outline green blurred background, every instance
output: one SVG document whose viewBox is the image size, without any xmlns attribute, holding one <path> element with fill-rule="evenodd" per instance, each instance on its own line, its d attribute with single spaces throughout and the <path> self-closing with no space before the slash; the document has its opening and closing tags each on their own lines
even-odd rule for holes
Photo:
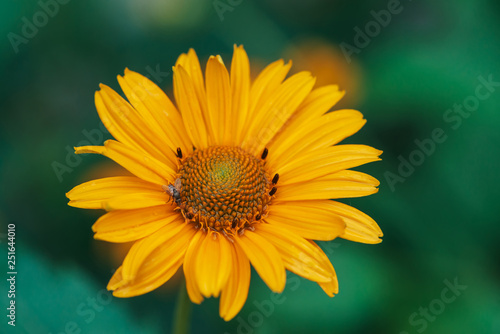
<svg viewBox="0 0 500 334">
<path fill-rule="evenodd" d="M 491 0 L 441 2 L 429 1 L 348 1 L 250 0 L 182 1 L 153 0 L 25 1 L 6 0 L 0 4 L 1 66 L 0 177 L 0 258 L 7 277 L 7 224 L 15 224 L 17 253 L 16 330 L 7 325 L 7 279 L 0 280 L 1 319 L 0 332 L 45 333 L 169 333 L 180 276 L 153 293 L 129 299 L 111 298 L 104 288 L 129 247 L 93 240 L 91 226 L 101 212 L 69 208 L 64 193 L 83 181 L 120 173 L 106 158 L 89 155 L 77 158 L 66 150 L 91 137 L 105 139 L 93 102 L 93 94 L 101 82 L 118 89 L 116 78 L 127 67 L 148 76 L 170 94 L 172 87 L 171 67 L 179 54 L 193 46 L 203 63 L 211 54 L 220 54 L 229 65 L 233 44 L 244 44 L 256 73 L 266 64 L 280 58 L 294 60 L 293 70 L 310 69 L 321 84 L 338 83 L 348 94 L 338 107 L 360 109 L 369 123 L 347 142 L 368 144 L 383 150 L 383 161 L 359 168 L 381 180 L 380 193 L 369 197 L 344 201 L 371 215 L 386 233 L 380 245 L 367 245 L 338 240 L 322 244 L 339 275 L 340 294 L 330 300 L 316 285 L 291 274 L 284 294 L 276 299 L 254 271 L 248 301 L 238 316 L 227 324 L 218 315 L 218 299 L 211 299 L 193 307 L 191 333 L 500 333 L 500 250 L 499 167 L 500 75 L 500 2 Z M 448 110 L 465 103 L 462 114 Z M 356 35 L 367 28 L 369 34 L 364 38 Z M 437 143 L 431 137 L 441 130 Z M 447 285 L 460 285 L 452 291 Z M 418 145 L 424 142 L 426 153 Z"/>
</svg>

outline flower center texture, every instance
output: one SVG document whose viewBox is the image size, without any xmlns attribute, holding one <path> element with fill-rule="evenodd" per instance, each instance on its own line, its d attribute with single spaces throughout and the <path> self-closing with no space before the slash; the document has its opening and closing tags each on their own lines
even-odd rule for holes
<svg viewBox="0 0 500 334">
<path fill-rule="evenodd" d="M 183 215 L 188 222 L 192 222 L 204 229 L 211 229 L 225 234 L 244 233 L 244 229 L 253 229 L 252 224 L 259 222 L 267 214 L 268 206 L 275 191 L 274 185 L 276 177 L 271 182 L 265 168 L 265 154 L 260 160 L 239 147 L 214 146 L 201 150 L 196 150 L 189 156 L 183 159 L 180 153 L 181 164 L 177 186 L 179 199 L 177 202 Z"/>
</svg>

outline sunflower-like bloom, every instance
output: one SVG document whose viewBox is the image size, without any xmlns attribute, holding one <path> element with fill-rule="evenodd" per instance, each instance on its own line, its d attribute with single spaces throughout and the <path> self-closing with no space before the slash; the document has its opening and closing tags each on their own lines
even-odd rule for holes
<svg viewBox="0 0 500 334">
<path fill-rule="evenodd" d="M 143 294 L 162 286 L 182 265 L 190 300 L 200 304 L 205 297 L 220 297 L 220 316 L 228 321 L 238 313 L 247 299 L 252 266 L 272 291 L 283 292 L 287 270 L 317 283 L 330 297 L 339 292 L 335 271 L 327 256 L 313 240 L 331 240 L 337 237 L 364 243 L 378 243 L 383 232 L 371 218 L 354 208 L 331 199 L 359 197 L 376 193 L 379 182 L 369 175 L 347 169 L 378 160 L 381 151 L 362 145 L 336 145 L 341 141 L 357 132 L 366 122 L 360 112 L 353 110 L 329 111 L 344 94 L 336 85 L 314 88 L 315 80 L 309 72 L 300 72 L 285 79 L 292 64 L 279 60 L 269 65 L 251 82 L 248 56 L 242 46 L 235 47 L 229 73 L 220 56 L 209 57 L 204 75 L 194 49 L 180 56 L 173 68 L 175 105 L 164 92 L 147 78 L 127 69 L 117 79 L 128 101 L 104 84 L 95 95 L 96 108 L 103 123 L 116 140 L 107 140 L 103 146 L 85 146 L 75 148 L 77 154 L 94 153 L 106 156 L 125 168 L 134 176 L 109 177 L 83 183 L 67 193 L 71 206 L 89 209 L 103 209 L 107 211 L 92 227 L 96 238 L 117 243 L 135 241 L 121 267 L 116 270 L 107 287 L 116 297 L 129 297 Z"/>
</svg>

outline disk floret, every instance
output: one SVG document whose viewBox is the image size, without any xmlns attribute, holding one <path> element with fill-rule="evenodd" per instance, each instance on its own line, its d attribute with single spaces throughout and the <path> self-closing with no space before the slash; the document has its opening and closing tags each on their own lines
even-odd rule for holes
<svg viewBox="0 0 500 334">
<path fill-rule="evenodd" d="M 244 233 L 244 229 L 253 229 L 252 225 L 260 222 L 267 214 L 268 208 L 273 194 L 274 180 L 270 180 L 265 168 L 265 160 L 257 158 L 238 147 L 220 146 L 214 146 L 201 150 L 196 150 L 189 156 L 181 159 L 181 166 L 179 171 L 180 187 L 180 196 L 179 207 L 186 220 L 204 229 L 211 229 L 229 235 L 237 233 Z"/>
</svg>

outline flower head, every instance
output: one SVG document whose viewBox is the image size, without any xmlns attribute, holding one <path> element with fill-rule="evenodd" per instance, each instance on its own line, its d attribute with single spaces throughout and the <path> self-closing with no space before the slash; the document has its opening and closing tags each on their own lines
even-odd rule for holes
<svg viewBox="0 0 500 334">
<path fill-rule="evenodd" d="M 181 55 L 173 69 L 175 106 L 164 92 L 148 79 L 128 69 L 117 79 L 129 102 L 104 84 L 95 95 L 95 102 L 101 120 L 116 140 L 108 140 L 101 146 L 85 146 L 75 148 L 77 154 L 94 153 L 105 155 L 131 172 L 134 176 L 109 177 L 86 182 L 68 192 L 69 205 L 81 208 L 108 210 L 93 226 L 95 238 L 113 242 L 136 241 L 107 286 L 118 297 L 129 297 L 144 294 L 162 285 L 183 265 L 189 299 L 198 304 L 206 297 L 220 297 L 220 315 L 226 320 L 233 318 L 245 303 L 249 289 L 251 264 L 273 292 L 284 291 L 287 270 L 315 282 L 331 297 L 338 292 L 337 277 L 329 259 L 313 240 L 331 240 L 337 237 L 365 243 L 379 243 L 382 232 L 372 219 L 360 211 L 332 199 L 366 196 L 377 192 L 378 181 L 369 175 L 347 169 L 379 160 L 380 151 L 365 145 L 336 145 L 342 140 L 358 131 L 365 123 L 361 113 L 354 110 L 329 111 L 344 94 L 335 85 L 313 89 L 316 80 L 307 72 L 301 72 L 285 79 L 291 66 L 280 60 L 269 65 L 251 83 L 249 60 L 242 46 L 235 48 L 229 73 L 219 56 L 209 57 L 204 75 L 194 50 Z"/>
</svg>

